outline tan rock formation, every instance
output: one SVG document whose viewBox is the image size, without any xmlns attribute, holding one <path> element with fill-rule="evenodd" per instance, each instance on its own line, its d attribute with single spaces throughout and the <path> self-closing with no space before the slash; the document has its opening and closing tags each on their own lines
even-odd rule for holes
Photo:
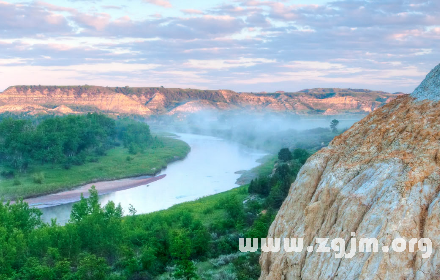
<svg viewBox="0 0 440 280">
<path fill-rule="evenodd" d="M 302 168 L 269 231 L 269 237 L 286 238 L 304 238 L 304 248 L 310 245 L 314 247 L 314 252 L 288 253 L 282 248 L 280 252 L 263 253 L 260 259 L 262 271 L 260 280 L 279 279 L 287 280 L 295 279 L 440 279 L 440 263 L 440 111 L 437 103 L 430 100 L 416 101 L 412 96 L 402 96 L 375 111 L 354 125 L 347 131 L 333 140 L 330 145 L 313 155 Z M 379 245 L 379 253 L 356 253 L 353 258 L 335 258 L 335 253 L 317 253 L 316 238 L 343 238 L 347 245 L 347 251 L 351 250 L 350 240 L 352 231 L 357 238 L 377 238 Z M 382 246 L 391 246 L 393 238 L 404 238 L 408 241 L 413 238 L 430 238 L 433 243 L 433 252 L 429 259 L 421 258 L 421 252 L 410 252 L 408 246 L 404 252 L 382 252 Z"/>
<path fill-rule="evenodd" d="M 204 100 L 193 100 L 195 101 L 190 101 L 186 103 L 175 108 L 169 112 L 168 111 L 168 115 L 172 115 L 182 113 L 194 113 L 199 112 L 203 110 L 214 110 L 217 108 L 208 101 Z"/>
<path fill-rule="evenodd" d="M 29 104 L 24 103 L 20 104 L 12 103 L 14 104 L 9 104 L 1 106 L 0 107 L 0 113 L 11 112 L 31 112 L 35 114 L 36 113 L 46 113 L 48 109 L 44 107 L 39 105 Z"/>
<path fill-rule="evenodd" d="M 18 91 L 16 87 L 12 87 L 0 94 L 0 102 L 10 105 L 14 104 L 51 105 L 64 105 L 69 107 L 73 106 L 78 107 L 94 107 L 98 110 L 104 112 L 114 112 L 130 114 L 150 114 L 151 110 L 140 104 L 128 96 L 121 93 L 114 92 L 105 88 L 97 87 L 86 87 L 85 89 L 81 89 L 81 87 L 54 87 L 51 91 L 49 88 L 41 87 L 39 89 L 21 88 Z"/>
<path fill-rule="evenodd" d="M 154 95 L 150 101 L 148 101 L 147 106 L 149 109 L 157 112 L 161 111 L 165 111 L 166 103 L 166 98 L 162 93 L 158 92 L 154 94 Z"/>
<path fill-rule="evenodd" d="M 64 105 L 63 105 L 56 107 L 57 108 L 47 110 L 47 111 L 52 113 L 64 115 L 67 114 L 73 114 L 77 113 L 70 108 Z"/>
<path fill-rule="evenodd" d="M 177 111 L 181 114 L 204 110 L 232 110 L 236 109 L 265 110 L 284 112 L 288 111 L 300 114 L 331 114 L 359 113 L 364 114 L 372 111 L 398 96 L 388 93 L 363 90 L 339 89 L 315 89 L 294 93 L 257 94 L 249 93 L 239 93 L 228 90 L 208 90 L 153 88 L 140 88 L 118 87 L 114 88 L 90 86 L 14 86 L 0 94 L 0 105 L 10 106 L 14 112 L 29 112 L 19 108 L 24 104 L 49 108 L 63 106 L 64 112 L 68 115 L 69 111 L 65 108 L 80 112 L 100 111 L 105 113 L 146 115 L 157 114 L 173 114 Z M 48 110 L 42 109 L 31 110 L 30 113 L 41 113 Z M 63 113 L 59 110 L 55 113 Z"/>
</svg>

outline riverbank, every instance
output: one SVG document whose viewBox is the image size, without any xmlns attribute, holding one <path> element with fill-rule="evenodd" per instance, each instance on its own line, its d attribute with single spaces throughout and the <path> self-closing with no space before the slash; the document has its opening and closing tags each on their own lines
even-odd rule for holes
<svg viewBox="0 0 440 280">
<path fill-rule="evenodd" d="M 73 166 L 67 170 L 63 166 L 43 165 L 34 167 L 25 174 L 20 174 L 14 179 L 6 179 L 0 180 L 0 197 L 13 200 L 19 197 L 29 198 L 51 194 L 72 189 L 101 181 L 109 181 L 132 177 L 147 176 L 153 176 L 157 174 L 171 162 L 185 158 L 191 149 L 188 144 L 178 139 L 167 137 L 160 137 L 163 143 L 163 147 L 152 148 L 146 149 L 145 152 L 134 155 L 129 154 L 127 149 L 120 147 L 114 148 L 108 151 L 106 156 L 101 157 L 98 162 L 88 162 L 79 166 Z M 41 183 L 35 179 L 35 174 L 43 174 Z"/>
<path fill-rule="evenodd" d="M 48 195 L 40 196 L 23 200 L 28 203 L 30 207 L 39 208 L 44 208 L 56 206 L 75 202 L 80 201 L 81 197 L 81 193 L 86 198 L 90 197 L 89 190 L 94 186 L 98 193 L 98 195 L 103 195 L 118 191 L 124 190 L 148 184 L 159 180 L 164 178 L 166 174 L 145 178 L 145 176 L 108 181 L 102 181 L 94 183 L 90 183 L 80 187 L 74 189 L 69 191 L 65 191 L 53 194 Z"/>
<path fill-rule="evenodd" d="M 250 183 L 251 181 L 259 176 L 266 176 L 270 174 L 271 174 L 274 165 L 277 159 L 276 155 L 269 154 L 256 161 L 261 164 L 260 165 L 249 170 L 245 170 L 237 171 L 236 174 L 240 174 L 240 177 L 237 179 L 236 184 L 239 185 L 246 185 Z"/>
</svg>

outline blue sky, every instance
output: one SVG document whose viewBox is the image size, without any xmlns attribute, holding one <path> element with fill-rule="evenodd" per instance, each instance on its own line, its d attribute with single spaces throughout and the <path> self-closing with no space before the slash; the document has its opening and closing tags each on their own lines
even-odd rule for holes
<svg viewBox="0 0 440 280">
<path fill-rule="evenodd" d="M 421 81 L 429 70 L 440 62 L 440 1 L 428 0 L 349 0 L 330 1 L 314 0 L 309 1 L 297 0 L 284 1 L 256 0 L 211 1 L 145 0 L 114 1 L 110 0 L 6 1 L 0 0 L 0 91 L 11 85 L 26 84 L 50 84 L 62 85 L 83 84 L 109 86 L 156 86 L 213 89 L 230 89 L 238 91 L 293 91 L 316 87 L 344 87 L 411 92 Z"/>
</svg>

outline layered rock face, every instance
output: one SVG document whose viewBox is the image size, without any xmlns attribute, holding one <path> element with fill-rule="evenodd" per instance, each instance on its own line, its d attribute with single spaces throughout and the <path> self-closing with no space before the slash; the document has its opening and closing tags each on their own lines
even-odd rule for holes
<svg viewBox="0 0 440 280">
<path fill-rule="evenodd" d="M 313 155 L 302 168 L 269 231 L 269 237 L 286 238 L 304 238 L 304 248 L 314 245 L 314 252 L 286 253 L 282 247 L 280 252 L 262 253 L 260 263 L 262 270 L 260 280 L 282 279 L 440 279 L 440 110 L 438 106 L 439 94 L 440 70 L 436 67 L 412 96 L 402 96 L 375 111 L 333 140 L 330 145 Z M 378 253 L 357 253 L 351 258 L 335 258 L 335 253 L 317 253 L 316 238 L 343 238 L 347 244 L 346 251 L 351 250 L 350 240 L 352 231 L 357 238 L 377 238 L 379 246 Z M 394 238 L 412 239 L 429 238 L 432 242 L 433 252 L 429 258 L 422 258 L 422 253 L 415 246 L 415 252 L 410 252 L 408 246 L 404 252 L 382 252 L 382 246 L 390 246 Z"/>
<path fill-rule="evenodd" d="M 99 111 L 107 113 L 144 115 L 159 114 L 177 115 L 192 113 L 204 110 L 232 110 L 236 109 L 259 110 L 267 110 L 281 112 L 287 111 L 305 115 L 312 114 L 336 115 L 341 114 L 366 114 L 394 99 L 399 95 L 378 91 L 343 89 L 317 89 L 307 90 L 295 93 L 267 94 L 239 93 L 227 90 L 206 90 L 184 89 L 150 88 L 114 88 L 90 86 L 14 86 L 0 94 L 0 114 L 5 112 L 54 113 L 53 107 L 64 106 L 54 112 L 61 114 L 70 110 L 74 112 L 82 112 Z"/>
<path fill-rule="evenodd" d="M 12 87 L 0 94 L 0 102 L 5 105 L 0 106 L 0 114 L 7 111 L 12 112 L 24 112 L 20 105 L 25 104 L 32 106 L 39 106 L 29 111 L 32 113 L 46 113 L 50 112 L 50 107 L 42 108 L 41 105 L 60 106 L 57 112 L 62 113 L 66 113 L 70 112 L 72 108 L 86 108 L 90 111 L 94 110 L 109 113 L 116 112 L 124 114 L 138 114 L 140 115 L 151 114 L 151 110 L 124 94 L 115 92 L 109 89 L 100 87 L 88 87 L 84 88 L 78 87 L 56 87 L 52 88 L 44 87 L 40 87 L 33 89 L 26 87 Z"/>
</svg>

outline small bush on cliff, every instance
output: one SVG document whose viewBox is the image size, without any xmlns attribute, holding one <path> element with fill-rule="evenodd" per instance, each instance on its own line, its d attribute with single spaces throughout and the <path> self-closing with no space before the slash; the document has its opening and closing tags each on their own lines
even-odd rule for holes
<svg viewBox="0 0 440 280">
<path fill-rule="evenodd" d="M 278 155 L 278 159 L 281 161 L 290 161 L 292 158 L 292 154 L 288 148 L 283 148 L 279 151 Z"/>
<path fill-rule="evenodd" d="M 307 150 L 303 149 L 298 149 L 298 148 L 293 151 L 293 159 L 297 159 L 300 164 L 304 164 L 310 156 L 310 154 Z"/>
</svg>

